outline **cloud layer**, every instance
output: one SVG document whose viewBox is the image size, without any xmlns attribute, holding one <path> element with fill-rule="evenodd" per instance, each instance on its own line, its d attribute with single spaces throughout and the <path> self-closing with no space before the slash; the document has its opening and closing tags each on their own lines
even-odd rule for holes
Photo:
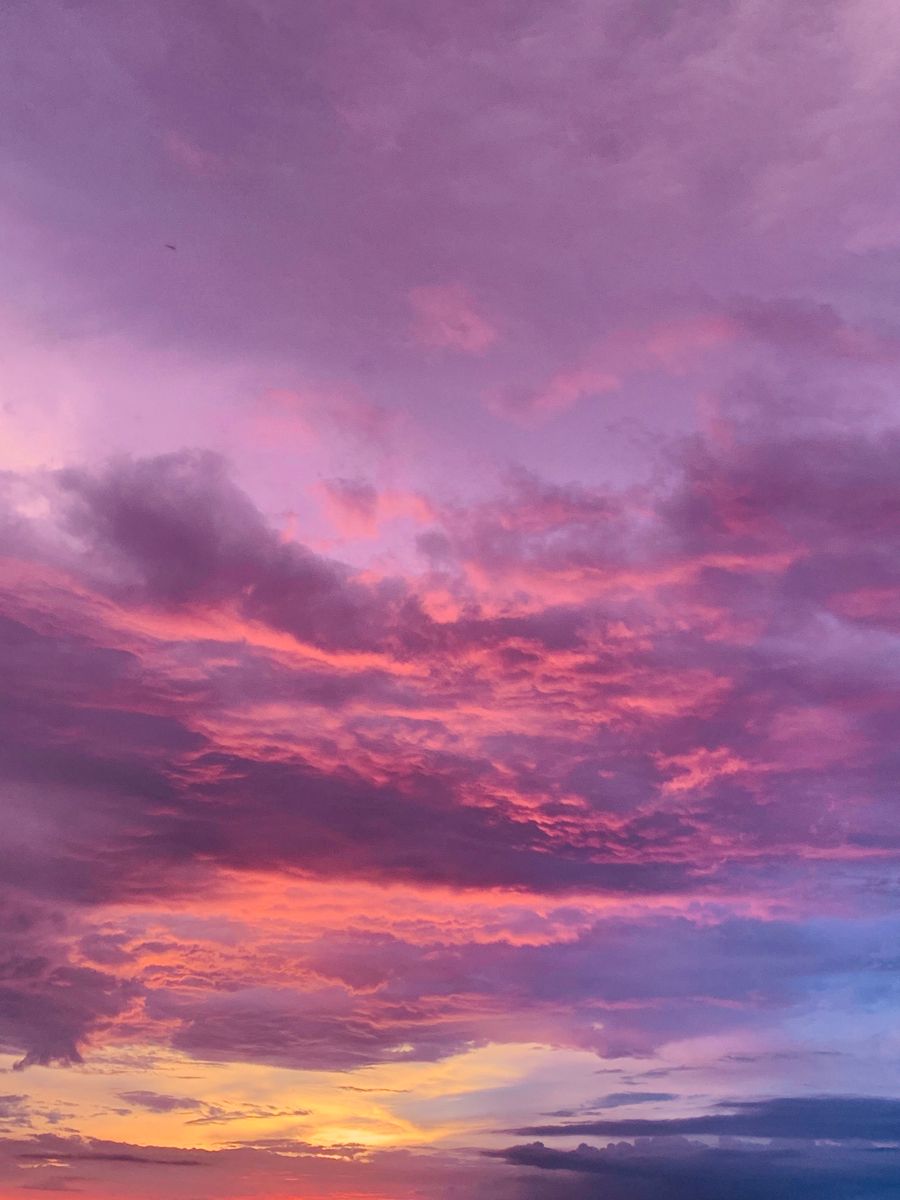
<svg viewBox="0 0 900 1200">
<path fill-rule="evenodd" d="M 898 15 L 884 0 L 507 3 L 224 0 L 218 5 L 35 1 L 0 16 L 0 86 L 7 115 L 0 226 L 7 282 L 0 283 L 0 822 L 0 1068 L 16 1072 L 0 1100 L 3 1186 L 110 1196 L 497 1196 L 499 1200 L 793 1198 L 887 1200 L 897 1171 L 898 660 L 900 557 L 897 71 Z"/>
</svg>

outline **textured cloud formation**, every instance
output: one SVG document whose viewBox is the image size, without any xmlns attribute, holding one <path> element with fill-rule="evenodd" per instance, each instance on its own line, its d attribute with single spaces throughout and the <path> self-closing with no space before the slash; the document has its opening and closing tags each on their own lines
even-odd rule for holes
<svg viewBox="0 0 900 1200">
<path fill-rule="evenodd" d="M 863 870 L 893 851 L 880 823 L 893 778 L 891 666 L 872 661 L 885 625 L 879 612 L 848 610 L 847 597 L 885 586 L 894 523 L 878 519 L 895 505 L 890 438 L 822 437 L 802 447 L 755 432 L 726 449 L 694 443 L 648 521 L 646 501 L 549 486 L 518 475 L 501 497 L 440 518 L 442 585 L 457 597 L 458 616 L 438 621 L 426 609 L 433 568 L 415 579 L 374 579 L 277 537 L 213 457 L 190 454 L 117 463 L 94 474 L 67 470 L 48 482 L 51 515 L 25 531 L 6 605 L 9 634 L 8 772 L 31 806 L 4 866 L 8 883 L 49 901 L 107 902 L 198 887 L 212 869 L 279 870 L 468 888 L 723 898 L 766 876 L 768 889 L 827 886 L 816 862 Z M 323 983 L 286 988 L 280 977 L 205 997 L 155 989 L 145 999 L 152 1017 L 176 1026 L 175 1044 L 202 1055 L 240 1053 L 316 1067 L 377 1061 L 396 1044 L 427 1058 L 485 1038 L 493 1022 L 461 997 L 521 995 L 526 1010 L 555 999 L 570 1005 L 572 1044 L 644 1050 L 703 1021 L 728 1022 L 717 1006 L 756 996 L 788 1004 L 803 979 L 872 962 L 831 929 L 805 930 L 783 922 L 721 921 L 706 927 L 672 916 L 641 920 L 641 942 L 632 944 L 630 921 L 603 921 L 558 945 L 454 949 L 445 966 L 439 941 L 423 950 L 396 937 L 329 939 L 296 951 Z M 128 957 L 119 941 L 83 941 L 91 967 L 34 967 L 46 1016 L 28 1009 L 19 1020 L 60 1026 L 27 1055 L 69 1059 L 100 998 L 112 1017 L 132 983 L 102 974 Z M 395 990 L 399 999 L 448 996 L 439 1026 L 413 1014 L 384 1022 Z M 552 731 L 541 718 L 549 695 L 560 705 Z M 77 794 L 82 818 L 74 829 L 65 814 Z M 68 997 L 57 1017 L 57 971 Z M 504 595 L 507 577 L 532 592 Z M 605 1006 L 602 1037 L 588 1032 Z M 493 565 L 492 595 L 481 572 Z"/>
<path fill-rule="evenodd" d="M 79 1046 L 90 1031 L 108 1024 L 126 1010 L 135 992 L 134 984 L 89 966 L 73 962 L 67 951 L 60 915 L 11 892 L 2 895 L 3 930 L 0 975 L 0 1043 L 24 1055 L 19 1065 L 57 1061 L 68 1063 L 80 1061 Z"/>
</svg>

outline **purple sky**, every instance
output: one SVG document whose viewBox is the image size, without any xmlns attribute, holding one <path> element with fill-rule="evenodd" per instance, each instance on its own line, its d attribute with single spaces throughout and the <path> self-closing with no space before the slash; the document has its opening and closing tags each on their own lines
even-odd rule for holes
<svg viewBox="0 0 900 1200">
<path fill-rule="evenodd" d="M 15 0 L 0 7 L 0 774 L 0 1198 L 28 1189 L 79 1192 L 89 1200 L 290 1200 L 891 1200 L 900 1174 L 898 687 L 900 683 L 900 136 L 900 6 L 877 0 L 129 0 Z"/>
</svg>

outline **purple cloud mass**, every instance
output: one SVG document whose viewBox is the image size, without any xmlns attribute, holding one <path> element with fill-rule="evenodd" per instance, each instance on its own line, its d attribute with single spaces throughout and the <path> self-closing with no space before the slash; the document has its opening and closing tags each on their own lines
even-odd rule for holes
<svg viewBox="0 0 900 1200">
<path fill-rule="evenodd" d="M 112 1196 L 495 1196 L 502 1200 L 720 1200 L 888 1200 L 897 1179 L 896 1072 L 900 562 L 898 223 L 900 21 L 885 0 L 634 4 L 623 0 L 325 3 L 35 0 L 0 14 L 0 89 L 3 93 L 0 474 L 0 1054 L 18 1082 L 0 1101 L 0 1186 Z"/>
</svg>

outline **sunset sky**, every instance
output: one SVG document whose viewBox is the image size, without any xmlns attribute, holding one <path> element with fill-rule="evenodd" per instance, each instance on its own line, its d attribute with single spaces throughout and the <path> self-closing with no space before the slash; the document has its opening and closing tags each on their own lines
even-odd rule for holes
<svg viewBox="0 0 900 1200">
<path fill-rule="evenodd" d="M 900 1175 L 900 6 L 894 0 L 4 0 L 0 5 L 0 1200 L 35 1190 L 114 1200 L 897 1200 Z"/>
</svg>

